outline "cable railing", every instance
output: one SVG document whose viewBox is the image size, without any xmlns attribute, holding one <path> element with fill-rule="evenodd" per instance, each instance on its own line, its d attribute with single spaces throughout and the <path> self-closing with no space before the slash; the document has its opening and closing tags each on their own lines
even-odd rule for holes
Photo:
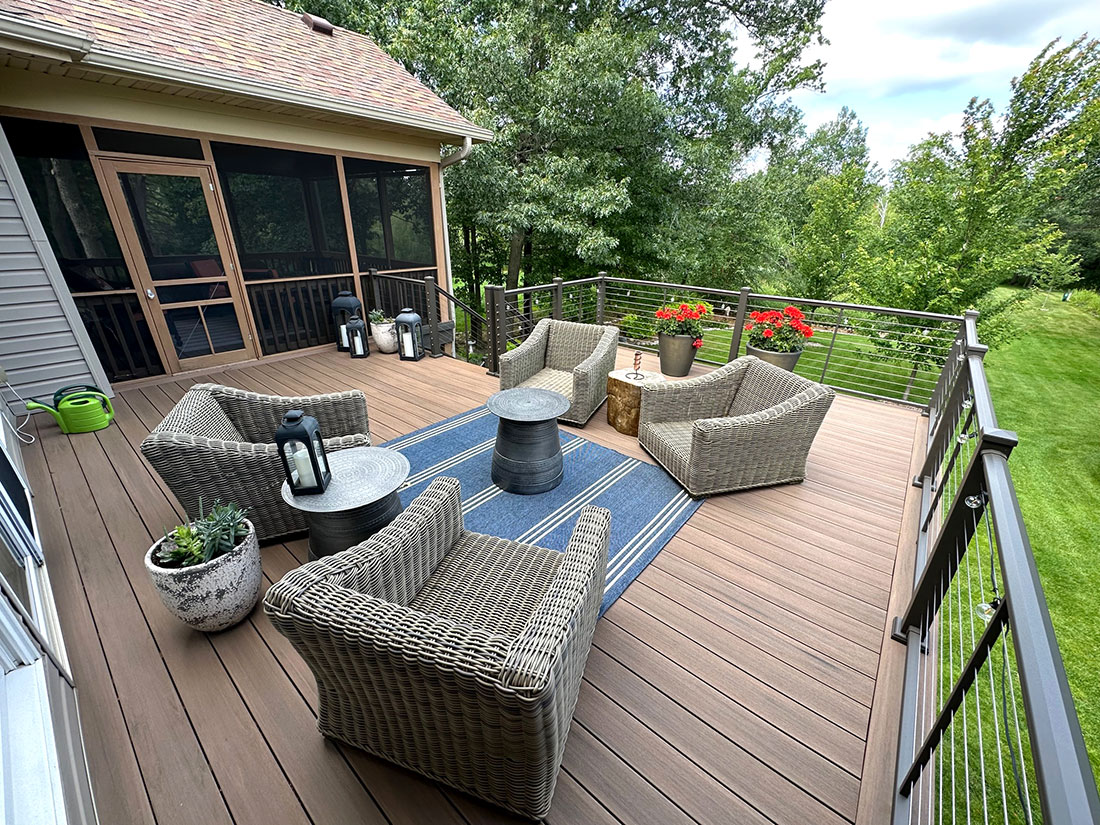
<svg viewBox="0 0 1100 825">
<path fill-rule="evenodd" d="M 893 825 L 955 822 L 1071 825 L 1100 822 L 1100 802 L 1008 466 L 1016 435 L 999 428 L 982 363 L 986 348 L 978 342 L 975 313 L 969 312 L 930 396 L 927 458 L 915 482 L 922 489 L 912 596 L 903 614 L 895 620 L 893 637 L 907 645 L 898 744 Z"/>
<path fill-rule="evenodd" d="M 745 326 L 753 311 L 780 309 L 793 304 L 803 310 L 816 333 L 804 349 L 795 372 L 846 393 L 927 408 L 936 387 L 938 377 L 960 332 L 962 317 L 881 307 L 752 293 L 748 288 L 736 291 L 671 283 L 618 278 L 602 273 L 593 278 L 554 282 L 509 290 L 494 286 L 486 287 L 487 316 L 491 329 L 490 371 L 495 372 L 498 355 L 526 338 L 540 319 L 551 318 L 618 325 L 623 345 L 651 351 L 658 348 L 654 311 L 665 303 L 706 302 L 712 306 L 697 359 L 704 363 L 721 365 L 746 353 Z"/>
</svg>

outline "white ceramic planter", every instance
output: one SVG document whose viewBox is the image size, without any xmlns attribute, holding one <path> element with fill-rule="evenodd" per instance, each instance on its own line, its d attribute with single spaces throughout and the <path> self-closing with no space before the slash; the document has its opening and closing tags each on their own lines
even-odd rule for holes
<svg viewBox="0 0 1100 825">
<path fill-rule="evenodd" d="M 378 350 L 383 353 L 392 353 L 397 352 L 398 346 L 395 324 L 394 322 L 378 324 L 371 323 L 371 336 Z"/>
<path fill-rule="evenodd" d="M 249 614 L 259 598 L 262 581 L 261 559 L 254 525 L 246 520 L 249 530 L 248 535 L 235 547 L 227 553 L 203 564 L 181 568 L 164 568 L 155 563 L 154 555 L 165 539 L 161 539 L 150 548 L 145 557 L 145 565 L 153 584 L 166 608 L 178 618 L 195 629 L 208 632 L 222 630 L 239 622 Z"/>
</svg>

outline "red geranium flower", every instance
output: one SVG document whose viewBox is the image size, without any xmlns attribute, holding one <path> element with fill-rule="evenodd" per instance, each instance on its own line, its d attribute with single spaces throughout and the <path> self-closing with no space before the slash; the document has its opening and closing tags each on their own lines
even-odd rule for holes
<svg viewBox="0 0 1100 825">
<path fill-rule="evenodd" d="M 813 330 L 810 326 L 806 326 L 803 331 L 804 337 L 808 338 L 813 336 Z"/>
<path fill-rule="evenodd" d="M 703 345 L 703 341 L 702 338 L 696 338 L 693 342 L 693 347 L 697 349 Z"/>
<path fill-rule="evenodd" d="M 746 331 L 753 329 L 754 325 L 752 322 L 747 322 L 744 327 Z"/>
<path fill-rule="evenodd" d="M 774 332 L 771 328 L 767 328 L 763 330 L 764 337 L 769 338 L 773 337 Z"/>
<path fill-rule="evenodd" d="M 700 314 L 705 314 L 707 310 L 706 309 L 706 305 L 702 303 L 699 303 L 696 308 Z"/>
</svg>

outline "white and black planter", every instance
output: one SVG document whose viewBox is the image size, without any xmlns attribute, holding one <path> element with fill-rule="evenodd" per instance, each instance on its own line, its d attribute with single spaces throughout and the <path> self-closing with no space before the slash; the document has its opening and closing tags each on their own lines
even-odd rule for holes
<svg viewBox="0 0 1100 825">
<path fill-rule="evenodd" d="M 209 632 L 223 630 L 243 620 L 252 610 L 259 598 L 262 582 L 261 558 L 255 528 L 247 519 L 248 535 L 230 551 L 203 564 L 178 568 L 163 567 L 155 562 L 155 554 L 166 539 L 161 539 L 150 548 L 145 557 L 145 565 L 153 584 L 166 608 L 183 622 L 198 630 Z"/>
<path fill-rule="evenodd" d="M 371 336 L 377 349 L 383 353 L 395 353 L 398 349 L 398 343 L 395 323 L 391 321 L 386 323 L 371 323 Z"/>
</svg>

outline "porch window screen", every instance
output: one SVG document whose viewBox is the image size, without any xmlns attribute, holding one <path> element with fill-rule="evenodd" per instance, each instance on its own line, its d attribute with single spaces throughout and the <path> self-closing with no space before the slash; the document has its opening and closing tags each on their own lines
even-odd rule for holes
<svg viewBox="0 0 1100 825">
<path fill-rule="evenodd" d="M 164 370 L 140 304 L 79 129 L 77 125 L 2 116 L 0 121 L 60 268 L 96 352 L 111 382 L 162 374 Z"/>
<path fill-rule="evenodd" d="M 407 269 L 435 266 L 434 228 L 429 173 L 427 168 L 385 163 L 355 158 L 344 158 L 353 232 L 360 270 L 375 267 L 382 269 Z"/>
<path fill-rule="evenodd" d="M 216 142 L 212 146 L 214 159 L 226 198 L 230 220 L 245 281 L 254 281 L 331 274 L 350 273 L 351 266 L 335 158 L 319 154 Z"/>
<path fill-rule="evenodd" d="M 70 290 L 76 293 L 129 289 L 133 286 L 80 132 L 76 125 L 5 117 L 0 119 L 25 182 Z"/>
</svg>

